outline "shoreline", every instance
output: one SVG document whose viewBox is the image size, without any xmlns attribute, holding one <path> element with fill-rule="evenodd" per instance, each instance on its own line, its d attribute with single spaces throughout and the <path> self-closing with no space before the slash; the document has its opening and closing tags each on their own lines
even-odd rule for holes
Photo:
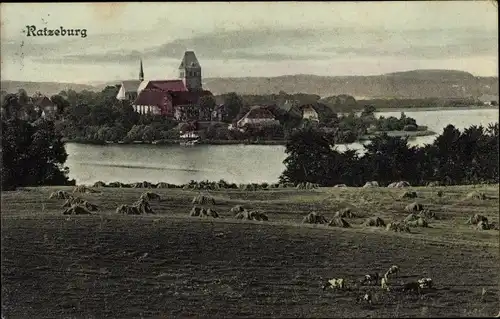
<svg viewBox="0 0 500 319">
<path fill-rule="evenodd" d="M 460 110 L 500 110 L 499 106 L 478 106 L 474 107 L 466 106 L 468 107 L 462 106 L 457 107 L 412 107 L 390 108 L 380 108 L 376 109 L 375 113 L 388 112 L 397 112 L 428 111 L 437 111 Z M 363 110 L 359 110 L 360 113 Z"/>
<path fill-rule="evenodd" d="M 168 145 L 174 145 L 178 146 L 183 142 L 186 140 L 178 139 L 147 141 L 139 141 L 125 142 L 121 141 L 117 142 L 107 141 L 97 141 L 74 139 L 76 140 L 64 139 L 65 143 L 92 145 Z M 287 140 L 261 140 L 257 141 L 241 140 L 201 140 L 191 146 L 202 145 L 278 145 L 282 146 L 286 145 Z M 407 137 L 411 138 L 416 137 L 420 137 L 436 135 L 436 133 L 429 130 L 423 131 L 388 131 L 386 132 L 389 136 L 396 137 Z M 351 143 L 335 143 L 335 145 L 345 145 L 355 143 L 359 143 L 370 139 L 376 136 L 383 134 L 384 132 L 374 132 L 372 133 L 360 136 L 357 140 Z"/>
</svg>

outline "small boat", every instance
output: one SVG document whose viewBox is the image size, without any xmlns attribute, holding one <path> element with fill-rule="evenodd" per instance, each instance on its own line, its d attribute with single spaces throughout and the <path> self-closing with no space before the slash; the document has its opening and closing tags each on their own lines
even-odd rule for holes
<svg viewBox="0 0 500 319">
<path fill-rule="evenodd" d="M 180 145 L 183 146 L 193 146 L 199 143 L 199 140 L 195 139 L 197 140 L 192 140 L 184 141 L 180 142 Z"/>
</svg>

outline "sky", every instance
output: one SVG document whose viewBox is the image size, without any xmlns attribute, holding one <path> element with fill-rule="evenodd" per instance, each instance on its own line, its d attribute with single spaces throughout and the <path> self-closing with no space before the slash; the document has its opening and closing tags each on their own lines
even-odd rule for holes
<svg viewBox="0 0 500 319">
<path fill-rule="evenodd" d="M 6 80 L 90 83 L 137 79 L 139 71 L 139 59 L 143 59 L 145 79 L 169 79 L 178 77 L 178 67 L 185 50 L 194 50 L 202 67 L 203 77 L 267 77 L 296 74 L 311 74 L 327 76 L 358 75 L 373 75 L 417 69 L 452 69 L 466 71 L 478 76 L 498 76 L 498 7 L 495 1 L 411 1 L 405 2 L 260 2 L 94 3 L 0 3 L 1 27 L 1 79 Z M 86 29 L 86 36 L 29 36 L 28 27 L 39 29 Z"/>
</svg>

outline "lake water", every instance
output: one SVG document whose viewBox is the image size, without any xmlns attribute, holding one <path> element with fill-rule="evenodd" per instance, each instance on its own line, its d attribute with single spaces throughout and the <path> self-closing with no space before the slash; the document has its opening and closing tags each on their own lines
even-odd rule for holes
<svg viewBox="0 0 500 319">
<path fill-rule="evenodd" d="M 142 181 L 157 182 L 166 182 L 176 184 L 183 184 L 193 180 L 205 180 L 216 181 L 223 179 L 229 182 L 240 183 L 248 183 L 277 182 L 279 176 L 284 169 L 283 161 L 286 156 L 284 146 L 259 145 L 199 145 L 192 147 L 153 145 L 108 145 L 104 146 L 67 143 L 66 148 L 69 156 L 66 164 L 70 170 L 70 178 L 75 179 L 78 184 L 91 184 L 97 181 L 111 182 L 116 181 L 127 183 Z M 412 111 L 404 113 L 410 117 L 415 118 L 418 124 L 427 126 L 431 130 L 439 134 L 449 123 L 461 130 L 472 125 L 486 125 L 498 121 L 499 113 L 498 109 L 471 110 Z M 420 145 L 433 142 L 436 136 L 417 137 L 409 142 L 413 145 Z M 348 148 L 361 150 L 363 145 L 356 143 L 336 146 L 341 150 Z M 394 116 L 399 118 L 401 112 L 377 112 L 377 116 Z"/>
</svg>

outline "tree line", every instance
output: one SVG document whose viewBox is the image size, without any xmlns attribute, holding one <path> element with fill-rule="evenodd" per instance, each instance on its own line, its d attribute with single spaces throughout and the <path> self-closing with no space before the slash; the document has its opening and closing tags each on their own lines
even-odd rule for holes
<svg viewBox="0 0 500 319">
<path fill-rule="evenodd" d="M 408 138 L 391 137 L 386 134 L 376 137 L 368 144 L 364 145 L 364 154 L 360 155 L 354 150 L 339 152 L 334 147 L 335 143 L 323 133 L 313 128 L 306 128 L 294 133 L 287 142 L 286 147 L 287 158 L 283 161 L 286 167 L 279 181 L 297 183 L 306 182 L 317 183 L 323 186 L 333 186 L 337 184 L 345 184 L 351 186 L 361 186 L 368 181 L 377 181 L 383 186 L 395 181 L 406 181 L 415 186 L 423 186 L 430 182 L 437 182 L 445 185 L 487 183 L 499 183 L 499 146 L 498 123 L 486 127 L 480 126 L 472 126 L 462 131 L 449 124 L 432 144 L 421 146 L 408 146 Z"/>
</svg>

